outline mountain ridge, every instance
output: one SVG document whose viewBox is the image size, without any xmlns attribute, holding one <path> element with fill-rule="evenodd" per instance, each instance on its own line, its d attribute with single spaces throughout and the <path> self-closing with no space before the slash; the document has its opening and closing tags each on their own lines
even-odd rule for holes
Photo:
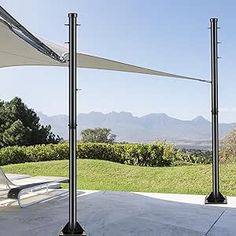
<svg viewBox="0 0 236 236">
<path fill-rule="evenodd" d="M 117 141 L 135 142 L 144 143 L 150 143 L 156 140 L 164 140 L 175 143 L 178 146 L 190 148 L 200 147 L 205 149 L 209 149 L 211 144 L 211 122 L 202 116 L 198 116 L 191 120 L 183 120 L 171 117 L 164 113 L 151 113 L 140 117 L 136 116 L 129 112 L 114 112 L 105 113 L 93 111 L 89 113 L 80 113 L 78 117 L 78 134 L 80 134 L 81 130 L 88 128 L 103 127 L 110 128 L 113 133 L 117 135 Z M 50 124 L 54 133 L 59 135 L 65 139 L 68 139 L 68 115 L 58 115 L 48 116 L 40 112 L 37 112 L 40 118 L 40 122 L 44 125 Z M 219 125 L 220 131 L 220 138 L 222 138 L 229 133 L 232 129 L 236 127 L 236 123 L 222 123 Z"/>
</svg>

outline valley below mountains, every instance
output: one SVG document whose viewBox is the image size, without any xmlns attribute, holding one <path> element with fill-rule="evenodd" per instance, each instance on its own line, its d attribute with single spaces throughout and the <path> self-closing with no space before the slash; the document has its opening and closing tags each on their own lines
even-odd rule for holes
<svg viewBox="0 0 236 236">
<path fill-rule="evenodd" d="M 206 150 L 211 148 L 211 122 L 201 116 L 199 116 L 192 120 L 182 120 L 174 118 L 162 113 L 156 113 L 150 114 L 140 117 L 133 116 L 132 113 L 126 112 L 113 112 L 105 114 L 98 112 L 91 112 L 89 113 L 81 113 L 78 117 L 78 138 L 81 131 L 87 128 L 95 128 L 97 127 L 110 128 L 113 133 L 117 135 L 116 141 L 119 142 L 142 143 L 151 143 L 157 140 L 165 140 L 173 143 L 180 147 L 191 149 L 204 149 Z M 68 139 L 68 115 L 62 115 L 48 116 L 39 112 L 40 122 L 44 125 L 51 125 L 52 131 L 65 139 Z M 220 123 L 220 137 L 221 139 L 236 127 L 236 123 L 225 124 L 227 123 Z"/>
</svg>

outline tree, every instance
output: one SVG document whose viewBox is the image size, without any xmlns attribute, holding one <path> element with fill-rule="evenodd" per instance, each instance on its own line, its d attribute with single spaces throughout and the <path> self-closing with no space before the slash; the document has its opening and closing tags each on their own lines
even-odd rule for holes
<svg viewBox="0 0 236 236">
<path fill-rule="evenodd" d="M 27 130 L 26 130 L 22 122 L 18 119 L 18 120 L 11 124 L 9 128 L 5 129 L 5 130 L 2 135 L 3 143 L 7 146 L 18 145 L 22 144 L 23 141 L 25 136 L 27 135 L 27 131 L 30 132 Z"/>
<path fill-rule="evenodd" d="M 227 136 L 225 136 L 223 140 L 222 140 L 220 152 L 220 158 L 222 162 L 235 162 L 236 160 L 236 129 L 232 130 Z"/>
<path fill-rule="evenodd" d="M 24 104 L 20 98 L 16 97 L 9 102 L 0 101 L 0 147 L 8 146 L 13 145 L 33 145 L 37 144 L 58 143 L 62 139 L 58 136 L 57 136 L 51 132 L 51 126 L 44 126 L 39 123 L 39 118 L 35 112 L 31 109 L 30 109 Z"/>
<path fill-rule="evenodd" d="M 81 132 L 81 141 L 86 142 L 91 142 L 96 143 L 94 142 L 101 143 L 114 143 L 116 136 L 116 135 L 111 133 L 111 129 L 107 128 L 96 128 L 92 129 L 86 129 L 82 131 Z"/>
</svg>

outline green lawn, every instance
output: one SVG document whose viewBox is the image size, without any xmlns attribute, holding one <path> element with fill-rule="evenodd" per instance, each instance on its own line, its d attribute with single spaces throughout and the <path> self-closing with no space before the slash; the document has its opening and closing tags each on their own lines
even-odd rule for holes
<svg viewBox="0 0 236 236">
<path fill-rule="evenodd" d="M 133 166 L 98 160 L 85 160 L 83 159 L 78 161 L 78 188 L 83 189 L 110 190 L 119 191 L 137 191 L 148 192 L 171 193 L 206 194 L 210 193 L 211 189 L 211 165 L 201 165 L 172 167 L 145 167 Z M 34 175 L 68 176 L 68 161 L 63 160 L 61 161 L 57 161 L 43 162 L 8 165 L 3 167 L 6 173 L 18 173 Z M 220 187 L 222 193 L 226 195 L 236 195 L 236 164 L 229 164 L 227 165 L 221 165 L 220 174 L 221 178 Z"/>
</svg>

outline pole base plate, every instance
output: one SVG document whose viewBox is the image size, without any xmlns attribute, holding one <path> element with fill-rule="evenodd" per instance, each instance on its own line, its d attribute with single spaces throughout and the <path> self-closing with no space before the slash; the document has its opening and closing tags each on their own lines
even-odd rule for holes
<svg viewBox="0 0 236 236">
<path fill-rule="evenodd" d="M 74 236 L 72 235 L 79 236 L 84 236 L 88 235 L 86 233 L 80 224 L 77 221 L 75 229 L 72 231 L 69 226 L 69 221 L 61 231 L 59 235 L 59 236 L 68 235 Z"/>
<path fill-rule="evenodd" d="M 227 204 L 227 198 L 225 197 L 219 192 L 219 194 L 218 198 L 215 197 L 213 192 L 208 196 L 206 196 L 205 200 L 205 204 Z"/>
</svg>

